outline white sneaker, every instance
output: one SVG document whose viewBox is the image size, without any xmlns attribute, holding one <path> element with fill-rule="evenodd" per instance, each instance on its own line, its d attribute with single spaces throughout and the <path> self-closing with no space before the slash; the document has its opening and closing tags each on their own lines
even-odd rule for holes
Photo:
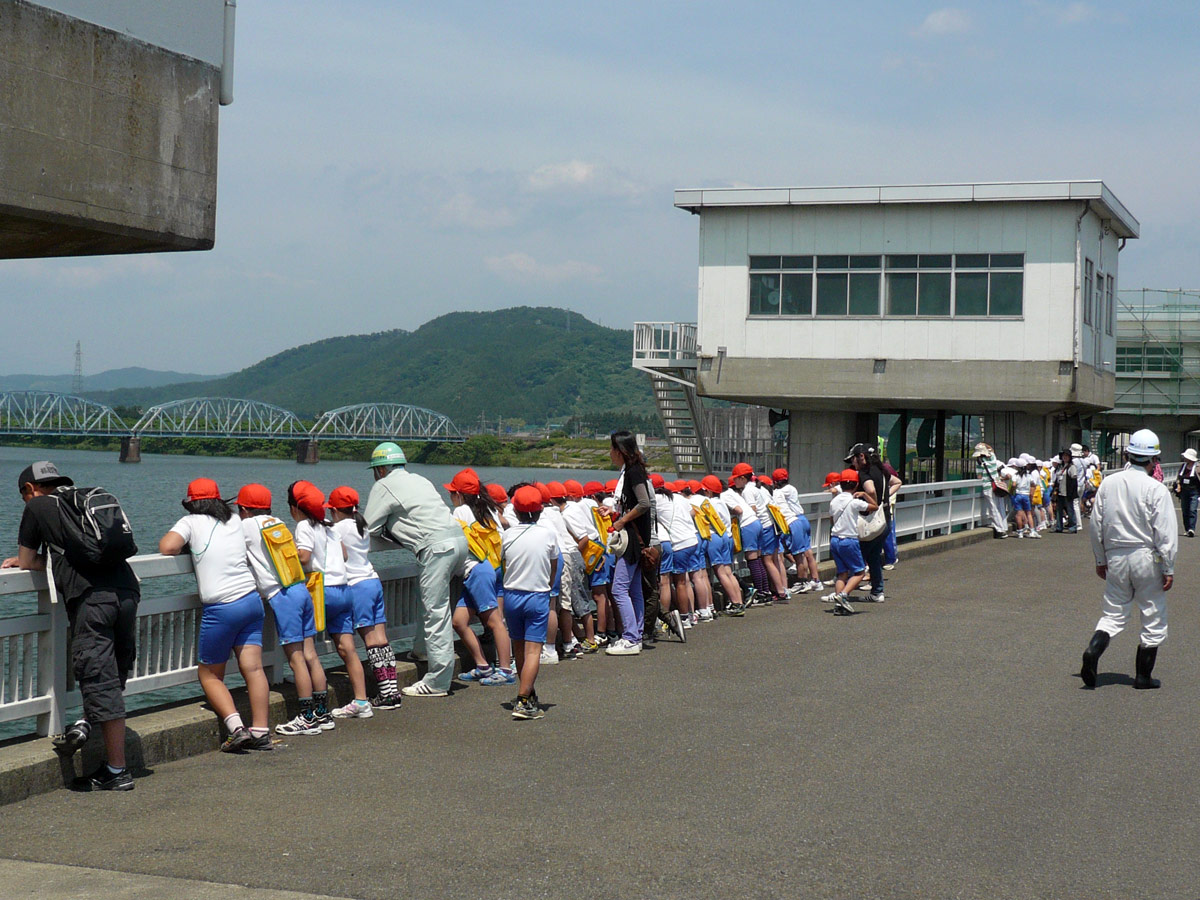
<svg viewBox="0 0 1200 900">
<path fill-rule="evenodd" d="M 642 647 L 641 643 L 635 643 L 628 641 L 624 638 L 620 638 L 604 650 L 607 655 L 617 655 L 619 656 L 640 654 Z"/>
<path fill-rule="evenodd" d="M 1039 539 L 1042 537 L 1038 531 L 1031 531 L 1028 536 L 1034 539 Z"/>
<path fill-rule="evenodd" d="M 708 608 L 704 608 L 698 614 L 698 622 L 710 622 L 714 621 L 714 616 L 712 610 Z"/>
<path fill-rule="evenodd" d="M 332 716 L 336 718 L 370 718 L 374 715 L 372 707 L 369 703 L 359 704 L 354 700 L 342 707 L 336 708 L 331 711 Z"/>
<path fill-rule="evenodd" d="M 835 591 L 834 592 L 824 595 L 820 597 L 821 602 L 828 603 L 834 603 L 839 594 Z"/>
<path fill-rule="evenodd" d="M 882 566 L 883 570 L 888 571 L 892 571 L 895 567 L 895 563 L 889 563 Z"/>
<path fill-rule="evenodd" d="M 815 591 L 819 591 L 823 588 L 823 583 L 819 580 L 813 580 L 808 582 L 808 589 L 810 592 Z"/>
<path fill-rule="evenodd" d="M 401 688 L 401 693 L 406 696 L 415 697 L 444 697 L 448 696 L 448 691 L 438 690 L 428 685 L 424 681 L 419 681 L 413 684 L 405 686 Z"/>
<path fill-rule="evenodd" d="M 540 660 L 540 665 L 554 665 L 558 663 L 559 659 L 557 651 L 553 646 L 544 645 L 541 653 Z"/>
</svg>

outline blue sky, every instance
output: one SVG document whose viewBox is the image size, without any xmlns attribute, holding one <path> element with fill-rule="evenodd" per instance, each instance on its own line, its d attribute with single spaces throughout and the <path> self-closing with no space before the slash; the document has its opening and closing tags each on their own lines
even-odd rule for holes
<svg viewBox="0 0 1200 900">
<path fill-rule="evenodd" d="M 85 371 L 132 365 L 210 373 L 237 369 L 286 348 L 329 336 L 417 326 L 444 311 L 528 305 L 567 306 L 615 327 L 641 319 L 695 318 L 697 219 L 672 207 L 672 189 L 697 186 L 843 184 L 1103 178 L 1144 226 L 1121 256 L 1120 287 L 1198 287 L 1200 122 L 1195 115 L 1200 84 L 1200 12 L 1194 4 L 1018 1 L 1002 4 L 826 3 L 340 3 L 256 0 L 238 6 L 235 104 L 221 110 L 217 246 L 206 253 L 0 263 L 0 282 L 10 308 L 39 308 L 58 322 L 73 323 L 35 346 L 12 329 L 2 339 L 3 372 L 70 372 L 75 339 L 83 339 Z"/>
</svg>

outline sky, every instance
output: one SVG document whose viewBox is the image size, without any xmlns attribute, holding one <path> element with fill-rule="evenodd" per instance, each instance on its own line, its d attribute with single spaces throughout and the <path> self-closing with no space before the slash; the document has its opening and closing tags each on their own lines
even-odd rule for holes
<svg viewBox="0 0 1200 900">
<path fill-rule="evenodd" d="M 535 305 L 569 307 L 609 326 L 629 328 L 637 320 L 695 320 L 697 287 L 698 219 L 672 206 L 674 188 L 1102 178 L 1143 226 L 1121 255 L 1120 288 L 1199 288 L 1200 159 L 1200 8 L 1193 3 L 1052 2 L 1036 0 L 944 6 L 901 0 L 844 4 L 785 2 L 445 2 L 252 0 L 238 4 L 234 103 L 220 110 L 216 247 L 206 252 L 0 262 L 0 306 L 11 323 L 19 310 L 37 309 L 54 328 L 42 341 L 11 327 L 0 338 L 0 374 L 70 372 L 76 339 L 82 340 L 85 374 L 128 365 L 210 374 L 236 370 L 290 347 L 331 336 L 416 327 L 444 312 Z"/>
</svg>

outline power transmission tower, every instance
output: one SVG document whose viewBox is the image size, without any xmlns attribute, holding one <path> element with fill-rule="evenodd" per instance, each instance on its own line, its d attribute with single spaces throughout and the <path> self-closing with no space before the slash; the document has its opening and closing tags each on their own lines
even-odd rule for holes
<svg viewBox="0 0 1200 900">
<path fill-rule="evenodd" d="M 81 395 L 83 388 L 82 359 L 81 342 L 77 340 L 74 357 L 74 372 L 72 389 L 72 393 L 77 396 Z"/>
</svg>

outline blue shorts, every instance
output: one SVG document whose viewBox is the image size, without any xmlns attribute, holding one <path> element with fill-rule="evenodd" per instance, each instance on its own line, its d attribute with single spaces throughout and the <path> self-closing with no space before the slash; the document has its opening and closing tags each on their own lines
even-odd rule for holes
<svg viewBox="0 0 1200 900">
<path fill-rule="evenodd" d="M 743 524 L 741 527 L 742 547 L 744 552 L 759 552 L 760 535 L 762 530 L 762 525 L 756 518 L 748 523 Z"/>
<path fill-rule="evenodd" d="M 704 556 L 699 544 L 683 549 L 673 548 L 673 559 L 674 565 L 673 570 L 675 574 L 687 574 L 703 568 L 705 563 Z"/>
<path fill-rule="evenodd" d="M 773 524 L 768 526 L 760 524 L 760 530 L 758 538 L 758 549 L 761 555 L 768 556 L 775 554 L 779 549 L 779 537 Z"/>
<path fill-rule="evenodd" d="M 730 565 L 732 561 L 732 537 L 727 534 L 723 536 L 714 533 L 707 542 L 707 559 L 713 566 L 724 565 Z"/>
<path fill-rule="evenodd" d="M 671 542 L 664 541 L 660 543 L 661 557 L 659 568 L 659 575 L 668 575 L 676 573 L 675 564 L 675 556 Z"/>
<path fill-rule="evenodd" d="M 349 586 L 355 628 L 368 628 L 378 624 L 386 624 L 387 620 L 382 584 L 379 578 L 368 578 Z"/>
<path fill-rule="evenodd" d="M 326 626 L 325 630 L 327 634 L 341 634 L 345 633 L 354 634 L 354 613 L 352 597 L 348 584 L 338 585 L 331 585 L 325 584 L 324 589 L 325 617 Z"/>
<path fill-rule="evenodd" d="M 589 585 L 593 588 L 602 587 L 611 584 L 614 567 L 616 558 L 614 554 L 605 554 L 603 562 L 593 571 L 589 577 Z"/>
<path fill-rule="evenodd" d="M 831 553 L 838 573 L 858 574 L 864 571 L 866 567 L 863 560 L 860 543 L 857 538 L 844 538 L 833 536 L 830 542 Z"/>
<path fill-rule="evenodd" d="M 224 664 L 228 659 L 233 648 L 245 645 L 262 646 L 262 631 L 264 619 L 264 611 L 261 597 L 255 590 L 234 601 L 204 605 L 202 613 L 198 639 L 198 661 L 203 664 L 214 665 Z"/>
<path fill-rule="evenodd" d="M 564 565 L 563 554 L 559 550 L 554 577 L 550 593 L 550 597 L 558 597 L 561 592 L 561 583 Z"/>
<path fill-rule="evenodd" d="M 1024 494 L 1018 493 L 1013 495 L 1012 500 L 1014 510 L 1028 511 L 1032 510 L 1031 498 L 1029 494 Z"/>
<path fill-rule="evenodd" d="M 496 571 L 489 562 L 478 562 L 471 570 L 464 581 L 462 593 L 455 607 L 466 607 L 477 614 L 497 608 Z"/>
<path fill-rule="evenodd" d="M 268 601 L 274 616 L 278 638 L 281 644 L 289 644 L 300 643 L 316 634 L 313 602 L 305 584 L 301 582 L 279 591 Z"/>
<path fill-rule="evenodd" d="M 801 515 L 790 523 L 790 548 L 793 555 L 803 554 L 811 549 L 811 525 L 806 516 Z"/>
<path fill-rule="evenodd" d="M 550 595 L 545 592 L 533 592 L 508 589 L 505 595 L 504 617 L 510 639 L 545 643 L 547 634 L 547 628 L 550 605 Z"/>
</svg>

